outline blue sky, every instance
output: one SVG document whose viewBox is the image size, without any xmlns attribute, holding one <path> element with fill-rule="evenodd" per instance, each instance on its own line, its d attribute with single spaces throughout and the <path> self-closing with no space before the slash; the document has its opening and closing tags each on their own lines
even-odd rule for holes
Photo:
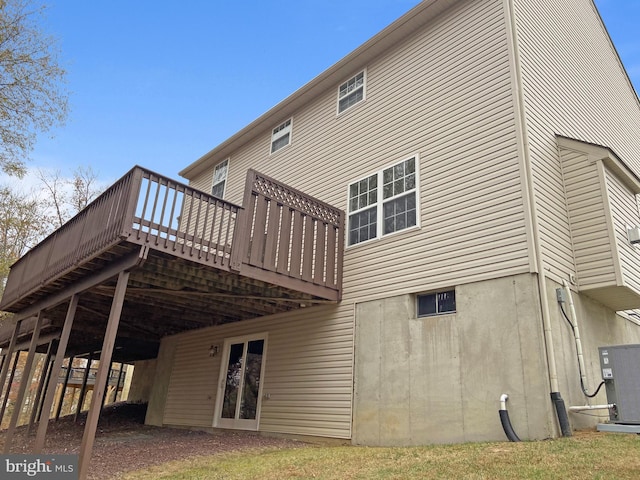
<svg viewBox="0 0 640 480">
<path fill-rule="evenodd" d="M 101 180 L 109 184 L 137 164 L 178 179 L 177 172 L 200 157 L 330 66 L 418 3 L 414 0 L 306 0 L 292 4 L 277 2 L 225 2 L 194 0 L 184 2 L 115 0 L 103 1 L 49 0 L 44 29 L 59 39 L 63 63 L 68 70 L 71 110 L 67 124 L 40 137 L 29 163 L 30 168 L 60 169 L 64 174 L 81 165 L 90 165 Z M 640 0 L 595 0 L 637 91 L 640 91 Z"/>
</svg>

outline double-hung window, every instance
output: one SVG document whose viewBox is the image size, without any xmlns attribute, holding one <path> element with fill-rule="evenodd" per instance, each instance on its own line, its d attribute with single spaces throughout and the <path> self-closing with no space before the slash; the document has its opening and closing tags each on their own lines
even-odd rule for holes
<svg viewBox="0 0 640 480">
<path fill-rule="evenodd" d="M 284 147 L 291 144 L 292 119 L 289 119 L 277 127 L 273 129 L 272 133 L 271 146 L 271 153 L 274 153 Z"/>
<path fill-rule="evenodd" d="M 364 70 L 340 85 L 338 92 L 338 113 L 341 113 L 351 107 L 365 99 L 366 75 Z"/>
<path fill-rule="evenodd" d="M 417 177 L 417 169 L 418 157 L 414 156 L 382 170 L 349 185 L 348 202 L 349 217 L 348 224 L 348 244 L 353 245 L 412 227 L 417 225 L 418 184 Z"/>
<path fill-rule="evenodd" d="M 212 195 L 222 199 L 224 195 L 228 169 L 228 163 L 229 159 L 225 159 L 225 160 L 217 164 L 214 169 L 213 182 L 212 191 Z"/>
</svg>

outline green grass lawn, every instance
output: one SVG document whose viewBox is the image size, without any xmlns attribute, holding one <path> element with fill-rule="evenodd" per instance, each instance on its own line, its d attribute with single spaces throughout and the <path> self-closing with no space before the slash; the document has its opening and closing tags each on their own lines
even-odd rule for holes
<svg viewBox="0 0 640 480">
<path fill-rule="evenodd" d="M 400 448 L 354 447 L 349 446 L 273 449 L 211 456 L 160 465 L 149 470 L 133 472 L 123 478 L 129 480 L 169 479 L 174 480 L 218 479 L 222 480 L 249 479 L 271 480 L 304 479 L 342 480 L 349 479 L 551 479 L 640 479 L 640 436 L 632 434 L 615 434 L 590 432 L 578 434 L 573 437 L 547 441 L 510 443 L 481 443 Z"/>
</svg>

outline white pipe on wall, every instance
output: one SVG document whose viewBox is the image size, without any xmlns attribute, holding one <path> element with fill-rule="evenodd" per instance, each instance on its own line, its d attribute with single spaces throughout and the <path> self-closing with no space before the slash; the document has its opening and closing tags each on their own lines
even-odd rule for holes
<svg viewBox="0 0 640 480">
<path fill-rule="evenodd" d="M 506 402 L 508 399 L 508 394 L 502 394 L 500 397 L 500 409 L 502 410 L 506 410 Z"/>
<path fill-rule="evenodd" d="M 570 406 L 569 409 L 570 412 L 576 412 L 592 410 L 596 410 L 611 409 L 615 407 L 615 404 L 608 404 L 604 405 L 596 405 L 574 406 Z"/>
<path fill-rule="evenodd" d="M 565 291 L 567 300 L 568 310 L 569 310 L 568 317 L 573 327 L 574 337 L 576 346 L 581 382 L 581 386 L 584 392 L 587 390 L 587 383 L 585 363 L 580 334 L 580 332 L 577 320 L 577 316 L 570 289 L 567 281 L 563 279 L 563 287 Z"/>
</svg>

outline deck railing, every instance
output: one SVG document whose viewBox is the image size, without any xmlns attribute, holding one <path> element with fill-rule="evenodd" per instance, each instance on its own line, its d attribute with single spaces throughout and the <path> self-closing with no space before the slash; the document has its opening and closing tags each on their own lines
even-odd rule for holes
<svg viewBox="0 0 640 480">
<path fill-rule="evenodd" d="M 142 168 L 135 167 L 72 219 L 22 257 L 11 267 L 0 309 L 73 271 L 77 267 L 122 242 L 134 243 L 226 270 L 244 271 L 249 275 L 268 281 L 284 277 L 295 282 L 274 282 L 294 288 L 297 280 L 339 292 L 332 297 L 338 299 L 341 286 L 344 212 L 252 170 L 248 172 L 244 208 Z"/>
<path fill-rule="evenodd" d="M 11 268 L 1 306 L 5 306 L 73 270 L 83 263 L 125 240 L 139 244 L 146 244 L 157 249 L 164 249 L 175 255 L 186 257 L 195 256 L 199 261 L 228 269 L 237 214 L 241 207 L 214 197 L 181 183 L 172 180 L 140 167 L 135 167 L 73 218 L 18 260 Z"/>
<path fill-rule="evenodd" d="M 73 218 L 21 257 L 11 268 L 1 305 L 8 305 L 13 301 L 36 290 L 41 286 L 63 275 L 87 258 L 108 247 L 119 240 L 125 218 L 125 213 L 131 193 L 134 168 Z"/>
<path fill-rule="evenodd" d="M 127 223 L 128 229 L 125 233 L 127 239 L 136 243 L 145 244 L 157 249 L 165 250 L 175 255 L 188 258 L 194 258 L 202 262 L 229 269 L 231 250 L 234 236 L 236 232 L 236 221 L 241 207 L 162 176 L 141 169 L 136 176 L 136 184 L 140 185 L 132 216 L 132 221 Z"/>
<path fill-rule="evenodd" d="M 249 234 L 239 240 L 245 243 L 237 246 L 236 253 L 238 257 L 231 260 L 236 264 L 242 263 L 245 271 L 252 271 L 255 276 L 267 277 L 267 272 L 275 272 L 286 278 L 301 281 L 335 291 L 337 295 L 334 299 L 339 300 L 342 283 L 342 264 L 344 245 L 344 212 L 295 189 L 253 170 L 248 171 L 243 204 L 244 209 L 241 229 Z"/>
<path fill-rule="evenodd" d="M 66 379 L 69 384 L 78 384 L 83 383 L 86 372 L 86 367 L 72 367 L 67 379 L 68 366 L 62 366 L 58 378 L 58 383 L 64 383 Z M 124 371 L 121 373 L 120 369 L 112 369 L 109 374 L 108 385 L 114 385 L 118 384 L 119 388 L 124 382 L 125 378 Z M 87 384 L 92 385 L 95 383 L 95 379 L 98 369 L 99 368 L 90 368 L 87 377 Z"/>
</svg>

